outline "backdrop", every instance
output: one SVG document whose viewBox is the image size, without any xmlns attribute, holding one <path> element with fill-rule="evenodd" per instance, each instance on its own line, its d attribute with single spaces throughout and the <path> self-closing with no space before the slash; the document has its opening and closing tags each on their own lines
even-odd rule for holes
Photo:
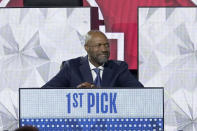
<svg viewBox="0 0 197 131">
<path fill-rule="evenodd" d="M 40 87 L 46 83 L 50 79 L 59 71 L 61 63 L 64 60 L 83 55 L 86 55 L 83 45 L 84 45 L 84 36 L 90 29 L 90 8 L 21 8 L 1 8 L 0 11 L 0 75 L 0 129 L 7 129 L 12 130 L 16 128 L 18 123 L 18 88 L 29 87 Z"/>
<path fill-rule="evenodd" d="M 165 101 L 164 105 L 165 115 L 165 130 L 168 131 L 196 131 L 197 129 L 197 87 L 197 43 L 197 8 L 140 8 L 139 11 L 139 76 L 139 80 L 147 87 L 164 87 L 165 91 Z"/>
<path fill-rule="evenodd" d="M 137 7 L 142 6 L 164 6 L 162 7 L 171 6 L 195 6 L 197 2 L 196 0 L 135 0 L 84 0 L 84 6 L 98 7 L 100 12 L 94 11 L 94 24 L 88 23 L 86 18 L 85 23 L 89 24 L 88 30 L 94 25 L 94 29 L 99 29 L 105 32 L 114 44 L 112 57 L 127 61 L 130 69 L 138 69 L 137 58 L 137 52 L 138 30 L 137 26 L 139 26 L 139 78 L 145 86 L 164 86 L 166 94 L 165 105 L 166 116 L 165 127 L 167 131 L 187 130 L 196 130 L 196 105 L 195 101 L 196 93 L 195 87 L 196 83 L 196 46 L 195 42 L 196 20 L 196 9 L 192 9 L 186 8 L 178 10 L 176 8 L 160 9 L 154 8 L 141 10 L 140 19 L 140 25 L 137 24 Z M 56 50 L 57 46 L 50 43 L 60 42 L 61 47 L 65 46 L 61 40 L 49 42 L 46 38 L 54 39 L 56 37 L 63 37 L 55 35 L 53 38 L 52 32 L 54 31 L 53 26 L 47 27 L 50 32 L 42 31 L 37 32 L 25 24 L 25 28 L 20 28 L 25 32 L 21 34 L 22 31 L 13 26 L 17 20 L 18 24 L 28 22 L 27 18 L 35 18 L 34 14 L 29 16 L 28 8 L 24 11 L 14 11 L 14 18 L 7 12 L 0 10 L 2 18 L 6 19 L 0 24 L 1 30 L 0 57 L 1 61 L 0 70 L 1 74 L 0 91 L 0 129 L 13 129 L 17 126 L 18 114 L 17 91 L 19 87 L 31 85 L 36 86 L 42 85 L 48 79 L 54 75 L 59 69 L 59 65 L 61 60 L 70 58 L 75 56 L 57 54 Z M 0 0 L 0 7 L 23 7 L 23 1 L 21 0 Z M 35 13 L 39 14 L 40 21 L 46 20 L 50 25 L 53 20 L 45 9 L 36 9 Z M 81 50 L 83 38 L 82 33 L 78 30 L 79 35 L 77 37 L 77 29 L 72 29 L 78 42 L 77 48 Z M 63 14 L 61 10 L 57 15 Z M 54 50 L 47 49 L 47 46 Z M 5 18 L 5 14 L 10 17 Z M 84 51 L 80 50 L 81 55 Z M 66 34 L 63 30 L 61 33 Z M 40 28 L 44 28 L 43 24 Z M 48 36 L 44 36 L 45 32 Z"/>
<path fill-rule="evenodd" d="M 158 1 L 152 0 L 83 0 L 83 5 L 85 6 L 98 7 L 100 11 L 99 12 L 99 16 L 96 21 L 98 25 L 102 25 L 105 24 L 106 28 L 106 32 L 110 32 L 123 33 L 124 35 L 124 55 L 122 58 L 129 64 L 129 68 L 135 70 L 136 70 L 138 66 L 137 63 L 137 8 L 141 6 L 152 7 L 157 6 L 155 7 L 161 6 L 165 7 L 166 6 L 174 6 L 172 7 L 181 6 L 196 6 L 197 2 L 197 0 L 156 0 Z M 8 7 L 22 7 L 23 5 L 23 0 L 0 0 L 0 6 L 3 7 L 7 6 Z M 64 0 L 59 0 L 56 2 L 65 3 Z M 122 34 L 121 34 L 119 39 L 122 39 Z M 117 43 L 117 40 L 112 42 Z M 99 29 L 99 26 L 97 26 L 97 29 Z M 115 56 L 115 54 L 113 58 L 117 58 Z M 77 0 L 73 1 L 76 2 Z M 116 49 L 115 47 L 114 50 Z"/>
</svg>

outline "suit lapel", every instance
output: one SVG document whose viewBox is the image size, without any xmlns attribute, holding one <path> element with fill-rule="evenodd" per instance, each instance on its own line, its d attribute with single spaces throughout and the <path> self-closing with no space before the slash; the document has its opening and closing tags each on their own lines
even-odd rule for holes
<svg viewBox="0 0 197 131">
<path fill-rule="evenodd" d="M 87 57 L 82 57 L 81 61 L 79 62 L 81 63 L 80 68 L 79 66 L 80 72 L 84 83 L 85 82 L 93 83 L 93 80 L 90 68 L 88 61 L 88 57 L 86 56 Z"/>
<path fill-rule="evenodd" d="M 106 63 L 104 66 L 104 71 L 103 72 L 101 85 L 104 87 L 108 87 L 112 85 L 110 85 L 111 83 L 112 78 L 111 80 L 111 78 L 113 74 L 112 75 L 113 71 L 109 65 L 109 63 Z"/>
</svg>

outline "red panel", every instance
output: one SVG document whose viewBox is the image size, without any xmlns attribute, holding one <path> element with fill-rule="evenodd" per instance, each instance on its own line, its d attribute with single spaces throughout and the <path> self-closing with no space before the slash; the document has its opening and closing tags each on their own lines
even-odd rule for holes
<svg viewBox="0 0 197 131">
<path fill-rule="evenodd" d="M 91 29 L 94 30 L 98 30 L 100 25 L 104 25 L 104 21 L 103 20 L 99 20 L 98 12 L 98 8 L 96 7 L 92 7 L 91 10 Z"/>
<path fill-rule="evenodd" d="M 83 6 L 90 6 L 89 3 L 85 0 L 83 0 Z"/>
<path fill-rule="evenodd" d="M 193 2 L 190 0 L 96 0 L 104 16 L 105 25 L 107 26 L 106 30 L 108 31 L 106 32 L 124 32 L 125 36 L 125 61 L 129 64 L 129 68 L 132 69 L 137 69 L 137 10 L 138 6 L 148 6 L 146 7 L 155 6 L 195 6 Z M 88 1 L 84 0 L 84 6 L 89 6 Z"/>
<path fill-rule="evenodd" d="M 23 7 L 23 0 L 10 0 L 10 1 L 7 5 L 6 7 Z"/>
<path fill-rule="evenodd" d="M 110 58 L 108 59 L 111 59 L 116 60 L 117 58 L 117 40 L 116 39 L 112 39 L 108 42 L 110 42 Z"/>
</svg>

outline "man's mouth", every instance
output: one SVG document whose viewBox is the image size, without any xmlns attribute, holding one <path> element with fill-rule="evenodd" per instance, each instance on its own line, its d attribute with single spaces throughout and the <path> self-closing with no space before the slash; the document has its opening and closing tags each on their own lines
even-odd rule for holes
<svg viewBox="0 0 197 131">
<path fill-rule="evenodd" d="M 105 54 L 101 54 L 103 55 L 100 55 L 100 57 L 107 59 L 108 57 L 109 56 Z"/>
<path fill-rule="evenodd" d="M 107 57 L 109 55 L 107 54 L 101 54 L 99 55 Z"/>
</svg>

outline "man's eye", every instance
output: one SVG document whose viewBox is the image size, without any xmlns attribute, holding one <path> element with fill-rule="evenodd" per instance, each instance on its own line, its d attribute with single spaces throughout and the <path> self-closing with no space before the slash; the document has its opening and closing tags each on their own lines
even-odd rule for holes
<svg viewBox="0 0 197 131">
<path fill-rule="evenodd" d="M 103 44 L 98 44 L 99 47 L 103 46 L 101 45 Z"/>
<path fill-rule="evenodd" d="M 108 47 L 109 47 L 109 43 L 106 43 L 105 46 Z"/>
<path fill-rule="evenodd" d="M 105 43 L 107 44 L 98 44 L 93 47 L 95 47 L 99 48 L 103 45 L 105 47 L 109 47 L 109 43 Z"/>
</svg>

